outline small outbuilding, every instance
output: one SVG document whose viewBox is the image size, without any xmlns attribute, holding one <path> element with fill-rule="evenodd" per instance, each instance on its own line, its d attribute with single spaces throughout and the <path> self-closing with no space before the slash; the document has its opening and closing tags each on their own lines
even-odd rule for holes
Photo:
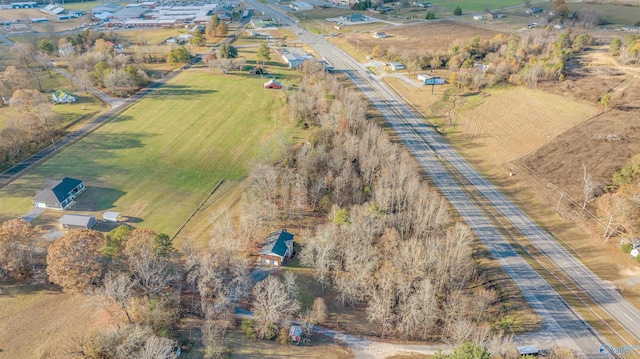
<svg viewBox="0 0 640 359">
<path fill-rule="evenodd" d="M 402 70 L 403 70 L 407 67 L 403 64 L 398 62 L 391 62 L 390 64 L 389 62 L 389 66 L 393 71 Z"/>
<path fill-rule="evenodd" d="M 530 345 L 528 346 L 521 346 L 517 348 L 518 351 L 521 356 L 529 355 L 531 356 L 535 356 L 539 355 L 539 350 L 534 345 Z"/>
<path fill-rule="evenodd" d="M 121 216 L 119 212 L 108 211 L 103 213 L 103 220 L 106 222 L 117 222 L 120 220 Z"/>
<path fill-rule="evenodd" d="M 281 266 L 294 256 L 294 238 L 293 234 L 287 232 L 283 228 L 283 230 L 270 233 L 265 241 L 263 246 L 259 253 L 260 259 L 260 263 L 268 265 Z"/>
<path fill-rule="evenodd" d="M 273 79 L 271 79 L 265 83 L 263 85 L 265 89 L 280 89 L 282 88 L 282 84 L 277 81 Z"/>
<path fill-rule="evenodd" d="M 302 338 L 302 330 L 300 326 L 291 326 L 289 334 L 289 338 L 290 338 L 292 342 L 299 346 L 301 342 Z"/>
<path fill-rule="evenodd" d="M 64 228 L 69 229 L 91 229 L 96 225 L 97 221 L 95 216 L 84 215 L 66 214 L 60 220 L 60 222 Z"/>
<path fill-rule="evenodd" d="M 386 38 L 387 36 L 388 35 L 384 32 L 374 32 L 374 38 Z"/>
</svg>

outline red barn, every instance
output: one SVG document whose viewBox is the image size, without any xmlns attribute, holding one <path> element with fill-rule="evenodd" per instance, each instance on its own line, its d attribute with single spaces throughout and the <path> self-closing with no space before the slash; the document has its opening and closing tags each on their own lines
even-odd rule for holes
<svg viewBox="0 0 640 359">
<path fill-rule="evenodd" d="M 264 88 L 267 89 L 281 89 L 282 87 L 282 85 L 278 82 L 272 79 L 265 83 L 264 84 Z"/>
</svg>

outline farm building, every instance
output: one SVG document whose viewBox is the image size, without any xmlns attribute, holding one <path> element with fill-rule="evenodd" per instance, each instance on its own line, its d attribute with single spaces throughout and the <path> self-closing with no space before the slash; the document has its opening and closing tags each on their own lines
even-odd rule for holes
<svg viewBox="0 0 640 359">
<path fill-rule="evenodd" d="M 398 62 L 390 62 L 388 66 L 394 71 L 401 70 L 403 70 L 407 67 L 403 64 Z"/>
<path fill-rule="evenodd" d="M 263 85 L 265 89 L 281 89 L 282 87 L 281 83 L 280 83 L 277 81 L 272 79 L 268 81 Z"/>
<path fill-rule="evenodd" d="M 505 15 L 501 13 L 497 12 L 491 12 L 486 15 L 487 19 L 500 19 L 505 17 Z"/>
<path fill-rule="evenodd" d="M 97 221 L 95 216 L 83 215 L 65 214 L 60 220 L 60 222 L 64 228 L 69 229 L 91 229 L 96 225 Z"/>
<path fill-rule="evenodd" d="M 73 103 L 77 101 L 77 97 L 72 94 L 66 92 L 62 90 L 57 90 L 52 93 L 52 97 L 53 101 L 55 104 L 68 103 Z"/>
<path fill-rule="evenodd" d="M 525 355 L 530 355 L 537 356 L 539 353 L 538 349 L 535 346 L 531 345 L 529 346 L 521 346 L 517 348 L 520 355 L 524 356 Z"/>
<path fill-rule="evenodd" d="M 84 182 L 81 180 L 66 177 L 61 180 L 55 180 L 47 179 L 43 190 L 37 192 L 37 193 L 33 200 L 34 207 L 41 208 L 59 209 L 62 210 L 67 208 L 73 204 L 73 200 L 81 193 L 85 190 Z"/>
<path fill-rule="evenodd" d="M 34 18 L 30 19 L 30 22 L 33 23 L 37 23 L 48 22 L 48 19 L 46 18 Z"/>
<path fill-rule="evenodd" d="M 95 16 L 95 14 L 104 13 L 110 13 L 112 14 L 116 12 L 121 9 L 123 8 L 120 4 L 111 2 L 112 3 L 106 3 L 96 7 L 92 8 L 92 12 Z"/>
<path fill-rule="evenodd" d="M 473 20 L 482 20 L 483 16 L 481 15 L 475 15 L 474 17 L 473 15 Z"/>
<path fill-rule="evenodd" d="M 103 220 L 106 222 L 117 222 L 120 220 L 121 216 L 119 212 L 107 211 L 103 213 Z"/>
<path fill-rule="evenodd" d="M 282 58 L 287 65 L 291 68 L 295 69 L 302 65 L 302 63 L 306 61 L 308 59 L 301 55 L 287 52 L 282 54 Z"/>
<path fill-rule="evenodd" d="M 387 36 L 385 32 L 374 32 L 374 38 L 386 38 Z"/>
<path fill-rule="evenodd" d="M 344 15 L 339 18 L 343 21 L 356 22 L 358 22 L 367 21 L 368 19 L 365 15 L 359 14 L 353 14 L 349 15 Z"/>
<path fill-rule="evenodd" d="M 283 230 L 270 233 L 265 241 L 263 246 L 259 253 L 260 259 L 260 263 L 268 265 L 281 266 L 294 255 L 293 235 L 287 232 L 283 228 Z"/>
<path fill-rule="evenodd" d="M 31 8 L 35 8 L 38 6 L 36 2 L 12 2 L 14 3 L 10 3 L 11 7 L 11 8 L 16 9 Z"/>
<path fill-rule="evenodd" d="M 47 13 L 51 15 L 58 15 L 64 12 L 64 8 L 61 7 L 57 5 L 51 4 L 39 10 L 46 13 Z"/>
</svg>

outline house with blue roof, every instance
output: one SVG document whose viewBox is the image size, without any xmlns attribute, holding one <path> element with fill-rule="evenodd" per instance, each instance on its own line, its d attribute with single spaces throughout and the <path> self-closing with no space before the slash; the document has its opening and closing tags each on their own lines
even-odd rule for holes
<svg viewBox="0 0 640 359">
<path fill-rule="evenodd" d="M 84 181 L 72 178 L 66 177 L 61 180 L 57 180 L 47 179 L 43 190 L 37 192 L 32 202 L 33 202 L 34 207 L 40 208 L 57 209 L 62 210 L 66 209 L 72 205 L 76 197 L 85 190 Z"/>
<path fill-rule="evenodd" d="M 284 229 L 282 230 L 270 233 L 266 239 L 262 248 L 259 253 L 260 259 L 260 263 L 268 265 L 281 266 L 295 255 L 294 246 L 293 234 L 287 232 Z"/>
</svg>

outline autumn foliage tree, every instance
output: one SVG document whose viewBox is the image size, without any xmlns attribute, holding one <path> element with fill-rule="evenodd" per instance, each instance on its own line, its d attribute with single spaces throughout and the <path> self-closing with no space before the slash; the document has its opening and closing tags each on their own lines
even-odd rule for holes
<svg viewBox="0 0 640 359">
<path fill-rule="evenodd" d="M 36 247 L 38 231 L 29 223 L 21 219 L 5 221 L 0 228 L 0 278 L 3 277 L 26 279 L 31 278 L 39 266 L 43 264 L 43 259 L 38 251 Z"/>
<path fill-rule="evenodd" d="M 49 277 L 50 281 L 60 286 L 65 290 L 72 291 L 83 291 L 92 286 L 98 285 L 102 279 L 103 273 L 103 260 L 101 250 L 105 244 L 104 236 L 99 232 L 85 229 L 69 230 L 63 237 L 56 240 L 49 248 L 47 259 L 47 267 L 46 271 Z"/>
</svg>

